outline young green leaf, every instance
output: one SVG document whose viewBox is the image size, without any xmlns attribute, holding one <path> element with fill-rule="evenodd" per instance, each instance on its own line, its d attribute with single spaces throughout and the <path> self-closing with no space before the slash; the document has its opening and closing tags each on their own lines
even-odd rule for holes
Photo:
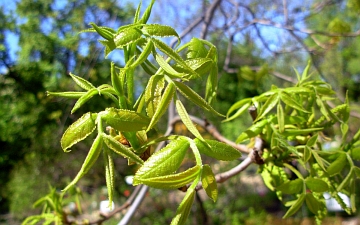
<svg viewBox="0 0 360 225">
<path fill-rule="evenodd" d="M 280 133 L 284 132 L 285 128 L 285 120 L 284 111 L 282 105 L 279 103 L 277 106 L 277 115 L 279 130 Z"/>
<path fill-rule="evenodd" d="M 107 188 L 109 204 L 108 206 L 111 210 L 113 200 L 114 188 L 115 187 L 114 180 L 114 175 L 115 171 L 114 164 L 111 154 L 107 148 L 105 148 L 105 149 L 103 152 L 105 168 L 105 175 Z"/>
<path fill-rule="evenodd" d="M 173 83 L 169 83 L 167 87 L 166 87 L 159 103 L 158 104 L 156 109 L 146 130 L 146 132 L 147 132 L 155 126 L 160 119 L 161 117 L 166 111 L 176 91 L 175 86 Z"/>
<path fill-rule="evenodd" d="M 187 219 L 190 212 L 191 207 L 193 203 L 195 195 L 195 190 L 193 189 L 188 189 L 186 194 L 184 198 L 180 204 L 177 210 L 176 215 L 172 220 L 170 225 L 181 225 L 185 224 L 186 219 Z"/>
<path fill-rule="evenodd" d="M 261 119 L 269 112 L 275 107 L 275 105 L 279 103 L 279 98 L 278 94 L 275 93 L 267 99 L 267 100 L 264 104 L 260 109 L 260 111 L 256 119 L 256 121 L 259 121 Z"/>
<path fill-rule="evenodd" d="M 303 180 L 299 178 L 297 179 L 288 181 L 280 185 L 281 186 L 276 187 L 276 189 L 286 194 L 297 194 L 303 191 L 304 184 L 304 180 Z"/>
<path fill-rule="evenodd" d="M 144 34 L 149 34 L 147 35 L 153 36 L 166 37 L 173 36 L 177 37 L 178 41 L 178 45 L 180 42 L 180 38 L 176 31 L 171 27 L 166 25 L 154 24 L 147 24 L 143 26 L 142 30 Z"/>
<path fill-rule="evenodd" d="M 71 182 L 63 191 L 65 192 L 71 187 L 77 183 L 89 170 L 91 168 L 98 158 L 101 152 L 102 148 L 103 141 L 102 139 L 102 135 L 98 134 L 92 145 L 84 162 L 80 170 L 76 176 Z"/>
<path fill-rule="evenodd" d="M 133 27 L 125 29 L 124 29 L 117 33 L 114 37 L 114 41 L 117 48 L 121 48 L 137 41 L 141 38 L 142 34 L 140 30 L 136 28 L 131 28 Z"/>
<path fill-rule="evenodd" d="M 307 193 L 306 196 L 305 201 L 306 199 L 306 204 L 311 212 L 315 214 L 318 214 L 318 212 L 321 208 L 322 204 L 321 203 L 318 199 L 316 199 L 312 193 Z"/>
<path fill-rule="evenodd" d="M 347 163 L 347 158 L 345 153 L 341 154 L 339 154 L 339 156 L 331 163 L 327 169 L 327 174 L 328 172 L 329 176 L 333 176 L 339 173 L 340 173 Z"/>
<path fill-rule="evenodd" d="M 244 141 L 250 138 L 254 137 L 262 132 L 263 128 L 268 124 L 268 121 L 265 119 L 262 120 L 255 123 L 245 131 L 242 133 L 240 135 L 237 139 L 236 142 L 239 143 Z"/>
<path fill-rule="evenodd" d="M 120 78 L 117 74 L 115 70 L 115 63 L 113 62 L 111 62 L 111 79 L 112 85 L 117 94 L 120 96 L 124 95 L 123 86 L 121 82 Z"/>
<path fill-rule="evenodd" d="M 165 189 L 176 189 L 184 186 L 195 180 L 196 176 L 197 177 L 201 170 L 201 166 L 197 165 L 184 171 L 179 173 L 161 176 L 151 177 L 147 178 L 143 178 L 139 176 L 134 177 L 133 185 L 144 184 L 154 188 Z"/>
<path fill-rule="evenodd" d="M 110 126 L 114 128 L 119 131 L 134 131 L 145 130 L 148 125 L 149 125 L 150 119 L 147 117 L 133 111 L 121 109 L 111 108 L 107 108 L 106 110 L 101 112 L 100 115 L 103 120 Z"/>
<path fill-rule="evenodd" d="M 184 106 L 181 102 L 180 100 L 176 99 L 175 104 L 177 111 L 182 121 L 186 127 L 194 136 L 202 141 L 205 141 L 193 123 L 190 118 L 190 117 L 187 112 Z"/>
<path fill-rule="evenodd" d="M 309 146 L 305 146 L 303 155 L 303 159 L 305 163 L 309 161 L 312 155 L 311 151 L 312 153 L 312 151 L 310 147 Z"/>
<path fill-rule="evenodd" d="M 182 95 L 191 101 L 195 104 L 206 110 L 211 112 L 220 116 L 224 116 L 212 108 L 210 104 L 209 104 L 199 95 L 189 87 L 183 83 L 182 82 L 174 81 L 174 85 L 175 84 L 177 89 L 179 90 Z"/>
<path fill-rule="evenodd" d="M 137 163 L 140 165 L 141 165 L 144 163 L 142 159 L 137 155 L 129 148 L 128 148 L 123 145 L 113 137 L 104 133 L 101 134 L 101 135 L 105 144 L 107 145 L 107 147 L 114 151 L 116 153 Z"/>
<path fill-rule="evenodd" d="M 284 218 L 288 218 L 297 212 L 301 207 L 305 199 L 306 195 L 305 193 L 302 193 L 290 208 L 283 217 Z"/>
<path fill-rule="evenodd" d="M 184 79 L 187 75 L 186 73 L 180 73 L 174 69 L 171 65 L 167 63 L 161 55 L 156 52 L 154 54 L 155 61 L 156 60 L 159 65 L 168 75 L 176 78 L 180 78 Z"/>
<path fill-rule="evenodd" d="M 152 118 L 157 109 L 162 97 L 161 95 L 165 85 L 165 80 L 163 75 L 154 75 L 152 76 L 151 76 L 145 89 L 145 95 L 144 95 L 146 107 L 146 112 L 149 117 Z"/>
<path fill-rule="evenodd" d="M 144 164 L 143 166 L 139 168 L 135 175 L 134 180 L 141 179 L 151 178 L 168 175 L 172 174 L 177 171 L 181 164 L 190 145 L 187 139 L 179 137 L 170 142 L 170 143 L 159 151 L 154 153 Z"/>
<path fill-rule="evenodd" d="M 93 89 L 96 87 L 94 86 L 88 81 L 82 78 L 71 73 L 69 73 L 69 74 L 73 80 L 74 80 L 77 85 L 85 90 L 90 91 L 88 90 Z"/>
<path fill-rule="evenodd" d="M 99 93 L 98 89 L 94 88 L 91 89 L 86 92 L 86 94 L 82 95 L 77 101 L 73 107 L 71 111 L 72 114 L 77 110 L 84 104 L 89 100 L 95 95 Z"/>
<path fill-rule="evenodd" d="M 48 96 L 54 96 L 59 97 L 72 98 L 77 99 L 81 97 L 85 94 L 87 93 L 85 92 L 51 92 L 47 91 L 46 94 Z"/>
<path fill-rule="evenodd" d="M 337 188 L 337 191 L 340 192 L 341 192 L 341 191 L 344 187 L 348 185 L 351 180 L 354 179 L 353 169 L 351 169 L 345 178 L 344 180 L 343 178 L 343 180 Z"/>
<path fill-rule="evenodd" d="M 113 29 L 105 27 L 99 27 L 94 23 L 90 22 L 90 24 L 97 33 L 107 40 L 112 40 L 115 33 L 116 33 Z"/>
<path fill-rule="evenodd" d="M 113 51 L 116 47 L 114 40 L 99 40 L 99 41 L 105 48 L 104 53 L 106 59 L 108 55 L 108 54 Z"/>
<path fill-rule="evenodd" d="M 153 49 L 153 44 L 150 39 L 147 39 L 147 41 L 144 47 L 143 48 L 142 52 L 138 55 L 135 61 L 130 64 L 132 65 L 127 65 L 125 66 L 129 69 L 133 69 L 137 67 L 137 66 L 141 64 L 145 61 L 146 61 L 149 55 Z"/>
<path fill-rule="evenodd" d="M 84 139 L 88 136 L 95 130 L 96 126 L 96 121 L 95 123 L 98 114 L 89 112 L 85 114 L 71 125 L 70 125 L 64 133 L 61 139 L 61 146 L 64 151 L 65 151 L 75 144 Z"/>
<path fill-rule="evenodd" d="M 188 59 L 198 58 L 202 57 L 206 57 L 208 53 L 208 52 L 204 45 L 200 40 L 201 39 L 196 38 L 192 38 L 188 44 L 187 42 L 187 45 L 188 49 L 186 54 Z"/>
<path fill-rule="evenodd" d="M 206 192 L 209 197 L 215 202 L 216 202 L 218 196 L 218 192 L 216 180 L 211 168 L 209 168 L 211 167 L 207 164 L 203 166 L 201 177 L 202 186 Z"/>
<path fill-rule="evenodd" d="M 293 108 L 302 112 L 309 113 L 310 113 L 310 112 L 304 109 L 303 106 L 298 103 L 294 98 L 294 97 L 287 93 L 288 92 L 283 91 L 280 93 L 280 97 L 281 101 L 282 101 L 287 105 Z"/>
<path fill-rule="evenodd" d="M 325 192 L 329 190 L 328 184 L 324 181 L 318 178 L 308 177 L 305 179 L 305 183 L 308 188 L 313 192 Z"/>
<path fill-rule="evenodd" d="M 313 147 L 316 143 L 318 139 L 318 134 L 313 135 L 311 138 L 309 138 L 306 144 L 306 146 L 311 147 Z"/>
<path fill-rule="evenodd" d="M 247 99 L 243 99 L 233 104 L 229 109 L 226 116 L 229 117 L 230 114 L 237 109 L 239 109 L 239 107 L 243 114 L 243 110 L 245 111 L 247 108 L 245 109 L 241 109 L 245 106 L 243 105 L 249 105 L 249 107 L 252 100 L 251 98 L 245 98 Z M 238 116 L 240 116 L 240 115 L 237 111 Z M 233 116 L 232 116 L 232 117 L 236 118 Z"/>
<path fill-rule="evenodd" d="M 214 63 L 211 68 L 210 71 L 210 73 L 207 79 L 206 86 L 205 95 L 205 99 L 210 105 L 215 100 L 217 92 L 218 74 L 218 68 L 216 63 Z"/>
<path fill-rule="evenodd" d="M 237 159 L 241 157 L 241 153 L 239 151 L 232 147 L 224 143 L 214 140 L 205 140 L 206 144 L 202 141 L 197 138 L 194 139 L 194 140 L 200 152 L 218 160 L 229 161 Z"/>
<path fill-rule="evenodd" d="M 155 2 L 155 0 L 152 0 L 149 5 L 146 9 L 141 19 L 137 20 L 136 23 L 139 24 L 146 24 L 148 20 L 148 19 L 150 16 L 153 5 Z"/>
</svg>

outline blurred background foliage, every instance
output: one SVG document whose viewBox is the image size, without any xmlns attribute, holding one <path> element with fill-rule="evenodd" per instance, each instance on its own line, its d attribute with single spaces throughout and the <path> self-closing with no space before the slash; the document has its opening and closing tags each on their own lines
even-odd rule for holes
<svg viewBox="0 0 360 225">
<path fill-rule="evenodd" d="M 78 32 L 89 27 L 89 22 L 116 28 L 131 21 L 138 1 L 88 0 L 17 0 L 10 3 L 1 0 L 0 21 L 0 193 L 0 222 L 16 224 L 25 217 L 33 213 L 32 203 L 49 191 L 49 185 L 61 189 L 75 176 L 89 147 L 86 143 L 77 145 L 70 154 L 61 150 L 59 141 L 65 128 L 86 111 L 98 111 L 112 103 L 101 97 L 94 97 L 88 105 L 72 116 L 69 112 L 75 101 L 46 97 L 45 91 L 77 90 L 67 73 L 71 72 L 89 80 L 96 85 L 109 82 L 110 60 L 114 60 L 121 66 L 122 57 L 113 52 L 106 60 L 96 35 Z M 233 11 L 228 1 L 222 1 L 222 10 L 215 11 L 214 18 L 205 38 L 211 41 L 218 47 L 220 75 L 217 100 L 214 106 L 218 111 L 225 114 L 230 106 L 238 100 L 260 94 L 274 85 L 288 87 L 290 82 L 273 74 L 283 74 L 292 79 L 296 77 L 293 68 L 302 70 L 310 59 L 313 63 L 313 73 L 330 83 L 339 96 L 344 98 L 347 89 L 355 116 L 359 116 L 360 74 L 360 37 L 349 37 L 327 36 L 286 30 L 268 26 L 250 26 L 235 34 L 230 28 L 220 26 L 225 19 L 225 10 Z M 295 24 L 296 29 L 308 29 L 330 33 L 351 33 L 359 29 L 360 4 L 358 0 L 336 1 L 310 0 L 305 4 L 288 1 L 288 18 L 284 18 L 283 5 L 285 1 L 246 0 L 241 3 L 249 13 L 242 12 L 242 20 L 233 24 L 234 28 L 255 18 L 268 19 L 284 25 Z M 192 218 L 188 220 L 190 224 L 242 224 L 246 220 L 255 219 L 260 224 L 269 219 L 266 212 L 276 213 L 282 210 L 274 193 L 269 193 L 259 180 L 255 182 L 256 167 L 220 186 L 219 199 L 216 205 L 199 194 Z M 158 0 L 155 4 L 150 22 L 172 25 L 180 34 L 213 1 L 184 1 Z M 146 200 L 134 219 L 139 224 L 169 224 L 177 205 L 171 201 L 179 202 L 179 192 L 167 192 L 151 189 Z M 93 169 L 79 183 L 88 209 L 96 209 L 90 204 L 106 197 L 102 190 L 105 184 L 101 160 L 97 169 Z M 223 135 L 232 140 L 252 122 L 249 116 L 223 124 L 218 118 L 194 108 L 188 107 L 190 114 L 209 119 Z M 132 190 L 123 180 L 134 171 L 125 171 L 126 161 L 119 158 L 116 163 L 117 173 L 117 204 L 121 204 Z M 184 37 L 185 42 L 192 36 L 199 37 L 202 32 L 199 25 Z M 203 94 L 205 80 L 190 85 Z M 359 128 L 359 117 L 352 117 L 352 132 Z M 138 70 L 137 85 L 141 90 L 144 75 Z M 225 165 L 215 164 L 222 171 L 231 167 L 231 163 Z M 183 130 L 180 123 L 176 129 Z M 115 217 L 109 224 L 117 222 Z M 331 129 L 330 134 L 337 133 Z"/>
</svg>

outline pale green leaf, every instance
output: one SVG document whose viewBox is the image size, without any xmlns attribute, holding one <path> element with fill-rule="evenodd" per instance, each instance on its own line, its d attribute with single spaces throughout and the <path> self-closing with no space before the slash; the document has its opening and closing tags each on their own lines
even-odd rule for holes
<svg viewBox="0 0 360 225">
<path fill-rule="evenodd" d="M 212 108 L 210 104 L 209 104 L 199 95 L 189 87 L 183 83 L 182 82 L 174 81 L 174 83 L 179 91 L 180 91 L 180 93 L 192 102 L 198 106 L 199 106 L 204 109 L 220 116 L 224 116 Z"/>
<path fill-rule="evenodd" d="M 260 120 L 261 119 L 276 106 L 277 103 L 278 105 L 279 99 L 278 94 L 273 94 L 273 95 L 269 97 L 262 107 L 261 106 L 260 111 L 256 119 L 256 121 Z"/>
<path fill-rule="evenodd" d="M 170 141 L 170 143 L 159 151 L 154 153 L 144 164 L 136 173 L 134 179 L 141 179 L 152 178 L 161 176 L 170 175 L 177 171 L 181 164 L 190 145 L 187 139 L 179 137 Z"/>
<path fill-rule="evenodd" d="M 297 194 L 303 191 L 304 183 L 304 181 L 303 180 L 298 178 L 298 179 L 288 181 L 284 183 L 277 187 L 275 188 L 278 190 L 286 194 Z"/>
<path fill-rule="evenodd" d="M 206 144 L 202 141 L 196 138 L 194 140 L 200 152 L 211 157 L 216 159 L 219 160 L 229 161 L 237 159 L 241 157 L 241 153 L 239 151 L 232 147 L 224 143 L 214 140 L 205 140 Z"/>
<path fill-rule="evenodd" d="M 286 213 L 283 217 L 284 218 L 288 218 L 297 212 L 301 207 L 305 199 L 306 195 L 305 193 L 302 193 Z"/>
<path fill-rule="evenodd" d="M 186 127 L 194 136 L 202 141 L 204 141 L 203 137 L 201 135 L 191 120 L 190 117 L 185 108 L 181 102 L 181 101 L 177 99 L 175 102 L 176 108 L 179 115 L 182 121 Z"/>
<path fill-rule="evenodd" d="M 95 130 L 96 126 L 96 121 L 95 123 L 98 114 L 89 112 L 85 114 L 71 125 L 70 125 L 64 133 L 61 139 L 61 146 L 64 151 L 65 151 L 75 144 L 84 139 L 88 136 Z"/>
<path fill-rule="evenodd" d="M 79 87 L 88 91 L 91 89 L 95 88 L 95 86 L 94 86 L 88 81 L 83 78 L 82 78 L 71 73 L 68 74 L 71 76 L 71 77 Z"/>
<path fill-rule="evenodd" d="M 150 120 L 149 118 L 143 115 L 133 111 L 121 109 L 111 108 L 107 108 L 106 110 L 101 112 L 101 118 L 110 126 L 114 128 L 119 131 L 134 131 L 145 130 L 149 124 Z"/>
<path fill-rule="evenodd" d="M 161 99 L 156 108 L 155 112 L 154 112 L 150 122 L 146 130 L 147 132 L 155 126 L 160 119 L 162 115 L 166 112 L 169 105 L 172 100 L 176 90 L 175 87 L 176 86 L 172 83 L 169 83 L 165 90 L 164 91 L 163 96 L 162 94 Z"/>
<path fill-rule="evenodd" d="M 142 159 L 137 155 L 129 148 L 123 145 L 113 137 L 104 133 L 101 134 L 101 135 L 104 141 L 104 142 L 107 146 L 109 148 L 115 152 L 116 153 L 137 163 L 140 165 L 141 165 L 144 163 Z"/>
<path fill-rule="evenodd" d="M 201 170 L 201 166 L 197 165 L 184 171 L 179 173 L 161 176 L 142 178 L 142 176 L 135 176 L 134 178 L 133 185 L 144 184 L 151 187 L 155 188 L 164 189 L 175 189 L 180 188 L 186 185 L 195 180 Z"/>
<path fill-rule="evenodd" d="M 71 111 L 71 113 L 73 113 L 77 110 L 89 100 L 95 95 L 99 93 L 98 89 L 94 88 L 89 90 L 85 93 L 87 94 L 82 95 L 77 101 L 73 107 Z"/>
<path fill-rule="evenodd" d="M 143 33 L 152 36 L 166 37 L 173 36 L 177 38 L 178 40 L 178 45 L 180 42 L 180 38 L 176 31 L 171 27 L 166 25 L 154 24 L 146 24 L 148 25 L 144 25 L 142 29 Z"/>
<path fill-rule="evenodd" d="M 261 133 L 263 129 L 268 123 L 268 121 L 264 119 L 265 120 L 261 120 L 255 123 L 245 131 L 242 133 L 240 135 L 237 139 L 236 142 L 239 143 L 244 141 L 248 139 L 256 136 Z"/>
<path fill-rule="evenodd" d="M 285 119 L 284 110 L 281 104 L 279 103 L 277 106 L 277 115 L 279 130 L 280 133 L 284 132 L 285 128 Z"/>
<path fill-rule="evenodd" d="M 209 197 L 215 202 L 216 202 L 218 196 L 218 192 L 216 180 L 211 168 L 209 168 L 211 167 L 207 164 L 203 166 L 201 177 L 202 186 Z"/>
<path fill-rule="evenodd" d="M 136 28 L 126 28 L 128 29 L 124 29 L 119 32 L 114 36 L 114 40 L 116 47 L 120 48 L 135 42 L 137 41 L 141 38 L 142 34 L 140 30 Z"/>
<path fill-rule="evenodd" d="M 108 149 L 106 147 L 103 153 L 105 168 L 105 173 L 106 183 L 108 195 L 109 204 L 108 206 L 110 209 L 111 210 L 113 199 L 115 184 L 114 178 L 115 174 L 115 169 L 113 160 L 111 155 Z"/>
<path fill-rule="evenodd" d="M 283 90 L 280 94 L 281 101 L 282 101 L 287 105 L 295 109 L 306 113 L 310 113 L 310 112 L 304 109 L 302 105 L 297 102 L 295 98 L 294 100 L 294 96 L 291 95 L 284 91 Z"/>
<path fill-rule="evenodd" d="M 179 206 L 176 213 L 175 217 L 172 219 L 171 224 L 172 225 L 184 225 L 189 214 L 194 200 L 195 194 L 195 190 L 193 189 L 189 189 L 188 188 L 187 193 L 182 201 Z"/>
<path fill-rule="evenodd" d="M 162 97 L 161 95 L 165 85 L 165 80 L 163 75 L 153 75 L 155 76 L 151 76 L 145 89 L 145 96 L 144 94 L 147 115 L 151 118 L 152 118 L 157 109 Z"/>
<path fill-rule="evenodd" d="M 77 183 L 89 170 L 94 164 L 98 158 L 101 152 L 102 148 L 103 141 L 102 139 L 102 135 L 98 134 L 91 147 L 80 170 L 76 176 L 71 182 L 63 191 L 65 192 L 71 187 Z"/>
</svg>

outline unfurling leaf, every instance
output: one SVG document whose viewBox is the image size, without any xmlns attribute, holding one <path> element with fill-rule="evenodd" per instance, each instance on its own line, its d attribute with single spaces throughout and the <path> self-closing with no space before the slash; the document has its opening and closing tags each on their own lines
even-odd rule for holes
<svg viewBox="0 0 360 225">
<path fill-rule="evenodd" d="M 218 192 L 216 180 L 214 175 L 209 165 L 207 164 L 203 166 L 201 177 L 202 186 L 206 192 L 209 197 L 215 202 L 216 202 L 218 196 Z"/>
<path fill-rule="evenodd" d="M 105 168 L 105 173 L 106 183 L 108 194 L 109 206 L 107 206 L 111 209 L 110 207 L 112 207 L 113 197 L 115 185 L 114 182 L 114 175 L 115 171 L 114 164 L 111 154 L 107 148 L 106 147 L 105 150 L 103 152 Z"/>
<path fill-rule="evenodd" d="M 116 47 L 121 48 L 134 42 L 140 39 L 142 35 L 141 31 L 139 29 L 133 28 L 132 27 L 130 28 L 124 29 L 119 32 L 114 36 L 114 40 Z"/>
<path fill-rule="evenodd" d="M 177 138 L 173 140 L 166 146 L 159 151 L 153 154 L 136 173 L 134 178 L 134 182 L 138 182 L 135 180 L 140 179 L 153 178 L 163 176 L 170 175 L 177 171 L 181 164 L 185 156 L 185 154 L 190 145 L 190 144 L 186 138 L 177 137 Z"/>
<path fill-rule="evenodd" d="M 84 139 L 88 136 L 94 131 L 96 127 L 96 123 L 95 122 L 98 114 L 94 113 L 88 112 L 67 128 L 67 129 L 64 133 L 61 139 L 61 146 L 64 151 L 65 151 L 75 144 Z"/>
<path fill-rule="evenodd" d="M 218 160 L 229 161 L 237 159 L 241 157 L 241 153 L 239 151 L 232 147 L 224 143 L 214 140 L 205 140 L 206 144 L 202 141 L 196 138 L 194 140 L 200 152 Z"/>
<path fill-rule="evenodd" d="M 84 104 L 89 100 L 95 95 L 99 93 L 98 89 L 94 88 L 93 88 L 89 90 L 83 95 L 78 99 L 71 111 L 71 113 L 73 113 L 77 110 Z"/>
<path fill-rule="evenodd" d="M 139 113 L 133 111 L 121 109 L 111 108 L 107 108 L 106 110 L 100 113 L 101 118 L 110 126 L 119 131 L 136 131 L 145 130 L 148 125 L 150 121 L 150 119 L 149 118 Z"/>
<path fill-rule="evenodd" d="M 123 145 L 113 137 L 104 133 L 100 134 L 102 135 L 104 142 L 107 146 L 108 147 L 116 153 L 137 163 L 140 165 L 144 164 L 143 160 L 130 149 Z"/>
<path fill-rule="evenodd" d="M 94 86 L 88 81 L 82 78 L 71 73 L 69 74 L 71 77 L 75 82 L 78 86 L 88 91 L 91 89 L 95 88 L 95 86 Z"/>
<path fill-rule="evenodd" d="M 163 90 L 165 85 L 164 76 L 160 75 L 154 75 L 152 76 L 151 76 L 145 89 L 145 95 L 144 95 L 146 107 L 146 112 L 149 117 L 152 118 L 154 114 L 157 109 L 161 99 L 162 90 Z"/>
<path fill-rule="evenodd" d="M 155 126 L 160 119 L 161 117 L 166 111 L 171 101 L 172 100 L 176 90 L 175 91 L 175 86 L 173 83 L 169 83 L 164 92 L 159 103 L 158 104 L 156 109 L 146 130 L 147 131 L 148 131 Z"/>
<path fill-rule="evenodd" d="M 64 192 L 74 185 L 86 174 L 96 161 L 101 153 L 102 147 L 103 142 L 102 137 L 100 134 L 98 134 L 92 145 L 84 162 L 80 170 L 76 176 L 67 187 L 63 190 Z"/>
<path fill-rule="evenodd" d="M 140 176 L 136 176 L 134 179 L 133 185 L 144 184 L 154 188 L 167 189 L 176 189 L 184 186 L 195 180 L 201 170 L 201 166 L 197 165 L 193 167 L 186 170 L 186 171 L 174 174 L 167 175 L 154 177 L 144 178 Z"/>
</svg>

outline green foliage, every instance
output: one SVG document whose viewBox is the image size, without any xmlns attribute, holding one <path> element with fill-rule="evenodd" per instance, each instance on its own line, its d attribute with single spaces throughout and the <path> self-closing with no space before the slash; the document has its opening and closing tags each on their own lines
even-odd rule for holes
<svg viewBox="0 0 360 225">
<path fill-rule="evenodd" d="M 209 164 L 203 164 L 202 153 L 218 160 L 234 160 L 242 156 L 239 152 L 226 144 L 204 138 L 193 123 L 188 112 L 179 95 L 183 96 L 199 107 L 215 115 L 222 116 L 210 105 L 216 98 L 217 82 L 217 51 L 215 46 L 207 41 L 194 38 L 181 46 L 179 36 L 172 27 L 156 24 L 146 24 L 155 0 L 153 0 L 140 18 L 140 5 L 135 14 L 134 23 L 115 29 L 90 23 L 92 27 L 84 32 L 95 32 L 105 39 L 99 41 L 105 48 L 105 56 L 115 50 L 122 50 L 125 65 L 117 68 L 114 63 L 109 64 L 111 84 L 94 85 L 89 81 L 73 74 L 69 75 L 83 91 L 73 92 L 48 92 L 48 95 L 77 99 L 71 114 L 91 103 L 91 99 L 98 95 L 112 100 L 112 107 L 107 105 L 103 111 L 89 111 L 72 124 L 63 134 L 61 145 L 64 151 L 96 132 L 96 137 L 77 175 L 64 190 L 64 193 L 70 189 L 93 167 L 99 156 L 103 153 L 105 165 L 105 177 L 109 195 L 109 199 L 113 199 L 114 185 L 114 155 L 110 154 L 111 150 L 128 160 L 128 164 L 138 164 L 138 169 L 134 177 L 134 185 L 144 184 L 158 189 L 174 189 L 186 187 L 187 191 L 176 212 L 171 224 L 184 224 L 191 210 L 197 185 L 201 182 L 208 196 L 216 202 L 218 191 L 214 174 Z M 240 116 L 252 106 L 257 110 L 252 125 L 237 137 L 237 142 L 250 141 L 250 146 L 256 136 L 266 143 L 263 155 L 264 163 L 260 167 L 260 172 L 267 186 L 276 193 L 281 201 L 285 195 L 293 196 L 284 204 L 289 208 L 283 218 L 292 217 L 305 203 L 320 220 L 326 210 L 322 193 L 329 192 L 349 213 L 355 211 L 355 206 L 348 210 L 337 193 L 343 192 L 355 199 L 355 181 L 358 177 L 360 168 L 355 165 L 352 155 L 358 147 L 359 134 L 348 143 L 345 142 L 348 138 L 349 103 L 347 99 L 344 103 L 332 109 L 327 101 L 334 100 L 334 92 L 326 82 L 311 78 L 309 64 L 301 75 L 297 74 L 298 82 L 294 87 L 280 88 L 273 85 L 270 90 L 256 96 L 240 100 L 229 109 L 226 121 L 230 121 Z M 174 135 L 151 140 L 150 135 L 158 131 L 157 126 L 169 106 L 171 101 L 175 102 L 176 109 L 184 125 L 195 138 L 178 135 Z M 62 215 L 61 202 L 63 194 L 57 195 L 52 193 L 39 201 L 44 201 L 46 211 L 39 216 L 28 217 L 34 221 L 50 217 L 51 221 L 64 220 L 55 215 Z M 332 151 L 322 149 L 322 132 L 338 123 L 340 124 L 343 142 L 339 149 Z M 135 69 L 140 66 L 148 76 L 146 87 L 135 100 Z M 255 73 L 246 67 L 241 68 L 240 75 L 245 79 L 256 82 L 268 72 L 267 66 Z M 207 79 L 203 98 L 188 85 L 195 79 Z M 147 149 L 161 141 L 168 141 L 167 145 L 147 158 L 143 156 Z M 190 168 L 181 168 L 190 147 L 194 160 Z M 174 49 L 159 38 L 174 37 L 178 39 L 178 44 Z M 339 32 L 344 32 L 345 24 L 334 21 L 329 28 Z M 291 180 L 288 172 L 293 173 L 296 178 Z M 48 209 L 54 213 L 48 215 Z"/>
</svg>

